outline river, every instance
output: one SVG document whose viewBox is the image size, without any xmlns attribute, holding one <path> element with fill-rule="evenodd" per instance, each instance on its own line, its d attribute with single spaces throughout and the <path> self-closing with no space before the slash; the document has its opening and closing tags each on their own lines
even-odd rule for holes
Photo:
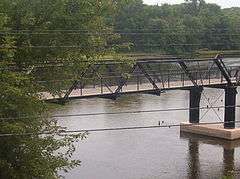
<svg viewBox="0 0 240 179">
<path fill-rule="evenodd" d="M 178 126 L 171 128 L 165 128 L 99 132 L 89 133 L 88 138 L 76 144 L 76 151 L 73 158 L 83 161 L 80 166 L 66 174 L 66 179 L 172 179 L 179 178 L 196 179 L 215 178 L 219 179 L 226 175 L 233 176 L 240 179 L 240 152 L 239 148 L 240 144 L 239 140 L 233 142 L 193 135 L 181 134 Z M 131 111 L 176 108 L 181 108 L 188 107 L 189 97 L 189 91 L 169 91 L 158 96 L 143 94 L 122 96 L 115 101 L 107 99 L 98 98 L 74 100 L 64 106 L 61 106 L 52 113 L 57 114 L 74 114 L 85 113 L 110 112 Z M 63 119 L 59 119 L 58 122 L 61 126 L 65 126 L 69 130 L 119 127 L 140 126 L 158 125 L 159 121 L 164 121 L 164 124 L 180 124 L 180 122 L 188 121 L 188 111 L 165 112 L 132 114 L 109 115 L 78 117 L 71 117 Z M 208 101 L 216 106 L 220 106 L 224 104 L 224 91 L 215 89 L 205 89 L 201 102 L 201 106 L 205 106 L 209 105 Z M 216 109 L 216 111 L 210 110 L 205 116 L 206 110 L 201 110 L 201 122 L 214 122 L 223 120 L 223 109 Z M 229 65 L 238 65 L 239 59 L 228 60 Z M 236 120 L 240 120 L 240 108 L 237 108 Z M 240 99 L 238 94 L 237 104 L 240 105 Z"/>
</svg>

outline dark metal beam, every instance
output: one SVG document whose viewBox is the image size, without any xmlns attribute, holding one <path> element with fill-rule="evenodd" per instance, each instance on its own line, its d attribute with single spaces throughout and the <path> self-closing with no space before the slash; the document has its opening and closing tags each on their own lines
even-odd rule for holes
<svg viewBox="0 0 240 179">
<path fill-rule="evenodd" d="M 128 79 L 124 77 L 121 75 L 120 82 L 120 83 L 114 93 L 115 96 L 117 97 L 118 96 L 120 91 L 121 91 L 123 87 L 126 83 Z M 130 72 L 128 73 L 130 74 L 134 73 L 135 70 L 137 66 L 136 63 L 132 68 Z"/>
<path fill-rule="evenodd" d="M 189 109 L 190 107 L 189 114 L 189 122 L 192 123 L 198 123 L 200 122 L 199 115 L 200 117 L 200 112 L 199 108 L 200 106 L 201 96 L 203 89 L 202 87 L 192 87 L 190 90 L 190 98 Z"/>
<path fill-rule="evenodd" d="M 153 76 L 159 83 L 162 83 L 164 89 L 164 82 L 161 71 L 159 68 L 159 73 L 161 77 L 161 79 L 159 78 L 157 73 L 153 70 L 149 64 L 146 64 L 146 66 L 151 72 L 152 70 Z"/>
<path fill-rule="evenodd" d="M 79 80 L 75 80 L 71 86 L 65 94 L 63 98 L 61 99 L 61 103 L 64 103 L 68 100 L 69 96 L 74 89 L 75 89 L 79 82 Z M 87 65 L 89 66 L 85 69 L 84 73 L 83 71 L 81 75 L 80 74 L 80 79 L 84 77 L 88 70 L 90 69 L 91 65 Z"/>
<path fill-rule="evenodd" d="M 65 103 L 69 97 L 69 96 L 71 93 L 76 87 L 78 83 L 78 80 L 75 80 L 71 86 L 65 94 L 63 98 L 61 100 L 62 103 Z"/>
<path fill-rule="evenodd" d="M 81 74 L 80 79 L 84 77 L 90 68 L 91 72 L 92 70 L 91 76 L 93 77 L 95 75 L 101 80 L 101 84 L 102 82 L 113 95 L 113 92 L 109 86 L 106 80 L 104 80 L 104 78 L 98 73 L 98 69 L 102 66 L 99 64 L 92 64 L 94 65 L 89 65 L 83 73 Z M 64 103 L 69 99 L 69 96 L 74 89 L 75 89 L 79 82 L 79 80 L 75 80 L 73 84 L 69 89 L 65 95 L 64 98 L 61 99 L 61 102 Z M 111 97 L 108 95 L 106 95 L 106 99 L 107 98 L 113 99 L 113 97 Z M 104 99 L 105 97 L 104 95 L 100 95 L 103 96 Z"/>
<path fill-rule="evenodd" d="M 214 61 L 217 66 L 221 72 L 227 82 L 229 86 L 233 86 L 233 84 L 231 80 L 231 76 L 230 76 L 228 71 L 221 58 L 220 55 L 217 55 Z"/>
<path fill-rule="evenodd" d="M 219 60 L 224 68 L 225 70 L 226 68 L 226 71 L 229 76 L 230 77 L 231 77 L 231 73 L 228 71 L 226 66 L 221 57 Z"/>
<path fill-rule="evenodd" d="M 237 91 L 237 87 L 232 87 L 230 86 L 225 89 L 225 112 L 224 119 L 225 125 L 224 123 L 224 128 L 235 128 L 235 121 L 236 105 L 236 99 Z"/>
<path fill-rule="evenodd" d="M 182 61 L 178 61 L 179 64 L 184 72 L 188 77 L 193 84 L 194 86 L 198 87 L 198 85 L 196 81 L 195 81 L 193 76 L 190 71 L 189 71 L 187 66 L 184 61 L 180 60 Z"/>
<path fill-rule="evenodd" d="M 141 71 L 142 71 L 144 75 L 149 81 L 153 86 L 156 91 L 156 95 L 157 93 L 158 97 L 161 93 L 161 89 L 157 86 L 155 82 L 145 69 L 141 63 L 136 63 L 136 64 Z"/>
</svg>

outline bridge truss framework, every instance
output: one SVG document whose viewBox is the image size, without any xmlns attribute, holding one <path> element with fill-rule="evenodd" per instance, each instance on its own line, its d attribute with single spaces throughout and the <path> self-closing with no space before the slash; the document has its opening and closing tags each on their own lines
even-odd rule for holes
<svg viewBox="0 0 240 179">
<path fill-rule="evenodd" d="M 225 102 L 224 125 L 224 129 L 231 129 L 235 128 L 235 121 L 236 99 L 240 67 L 231 67 L 226 65 L 220 55 L 218 55 L 214 58 L 206 59 L 193 59 L 171 58 L 163 58 L 139 59 L 129 62 L 109 60 L 102 61 L 91 64 L 82 72 L 80 74 L 78 79 L 73 81 L 70 87 L 65 92 L 63 97 L 58 99 L 60 101 L 64 103 L 70 99 L 86 97 L 101 97 L 115 100 L 121 95 L 129 93 L 148 93 L 160 96 L 161 93 L 167 90 L 189 90 L 189 122 L 193 124 L 198 124 L 200 121 L 200 103 L 204 87 L 223 89 L 225 92 Z M 90 83 L 95 88 L 99 88 L 100 92 L 84 96 L 82 91 L 90 86 Z M 147 82 L 151 85 L 152 89 L 146 89 L 140 90 L 140 85 Z M 126 85 L 136 85 L 136 89 L 127 91 L 123 89 L 128 87 Z M 80 95 L 71 96 L 71 94 L 76 90 L 80 91 Z M 104 88 L 108 90 L 104 93 Z"/>
</svg>

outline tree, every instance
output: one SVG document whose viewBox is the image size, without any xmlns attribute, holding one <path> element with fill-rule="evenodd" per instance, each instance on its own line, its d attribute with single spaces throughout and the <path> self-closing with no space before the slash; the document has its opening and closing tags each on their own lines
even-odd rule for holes
<svg viewBox="0 0 240 179">
<path fill-rule="evenodd" d="M 63 170 L 67 171 L 80 164 L 79 160 L 71 160 L 71 156 L 75 149 L 73 142 L 84 138 L 86 134 L 72 135 L 64 135 L 60 132 L 64 129 L 57 125 L 55 121 L 48 116 L 49 105 L 41 100 L 40 91 L 47 91 L 53 94 L 61 94 L 63 84 L 49 81 L 49 80 L 57 80 L 63 77 L 76 77 L 78 72 L 85 67 L 83 61 L 93 60 L 108 51 L 105 47 L 108 40 L 111 36 L 111 32 L 104 22 L 106 14 L 112 11 L 113 4 L 106 0 L 96 2 L 92 0 L 64 0 L 60 1 L 50 0 L 2 0 L 0 3 L 0 9 L 2 13 L 0 15 L 0 40 L 1 44 L 0 49 L 0 123 L 0 178 L 8 179 L 53 178 L 58 175 L 58 170 Z M 46 84 L 39 84 L 37 80 L 44 80 L 48 81 Z M 108 35 L 99 32 L 108 32 Z M 12 135 L 1 135 L 1 134 L 14 134 Z M 73 49 L 71 46 L 77 46 Z M 40 133 L 48 133 L 43 135 Z"/>
</svg>

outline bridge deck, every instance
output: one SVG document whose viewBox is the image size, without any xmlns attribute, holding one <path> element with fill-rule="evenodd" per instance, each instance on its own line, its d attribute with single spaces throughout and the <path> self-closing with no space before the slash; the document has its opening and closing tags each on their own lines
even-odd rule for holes
<svg viewBox="0 0 240 179">
<path fill-rule="evenodd" d="M 71 94 L 69 95 L 69 99 L 79 99 L 84 98 L 99 97 L 103 97 L 110 96 L 113 94 L 107 87 L 103 86 L 95 85 L 97 86 L 89 86 L 82 89 L 77 89 L 73 90 Z M 155 93 L 158 91 L 149 83 L 144 83 L 140 84 L 128 84 L 124 86 L 119 94 L 121 95 L 124 94 L 145 93 Z M 185 81 L 174 81 L 162 83 L 156 83 L 161 90 L 161 91 L 174 90 L 182 90 L 187 89 L 194 86 L 192 82 L 189 80 Z M 200 80 L 197 82 L 199 86 L 208 87 L 213 87 L 222 86 L 226 84 L 227 84 L 227 82 L 221 78 L 217 78 L 213 79 L 210 79 Z M 55 97 L 48 93 L 41 93 L 43 99 L 47 101 L 58 100 L 62 98 L 60 97 Z M 118 86 L 109 86 L 109 87 L 112 91 L 116 90 Z M 232 79 L 233 82 L 236 83 L 236 79 Z M 64 91 L 63 94 L 64 96 Z"/>
</svg>

